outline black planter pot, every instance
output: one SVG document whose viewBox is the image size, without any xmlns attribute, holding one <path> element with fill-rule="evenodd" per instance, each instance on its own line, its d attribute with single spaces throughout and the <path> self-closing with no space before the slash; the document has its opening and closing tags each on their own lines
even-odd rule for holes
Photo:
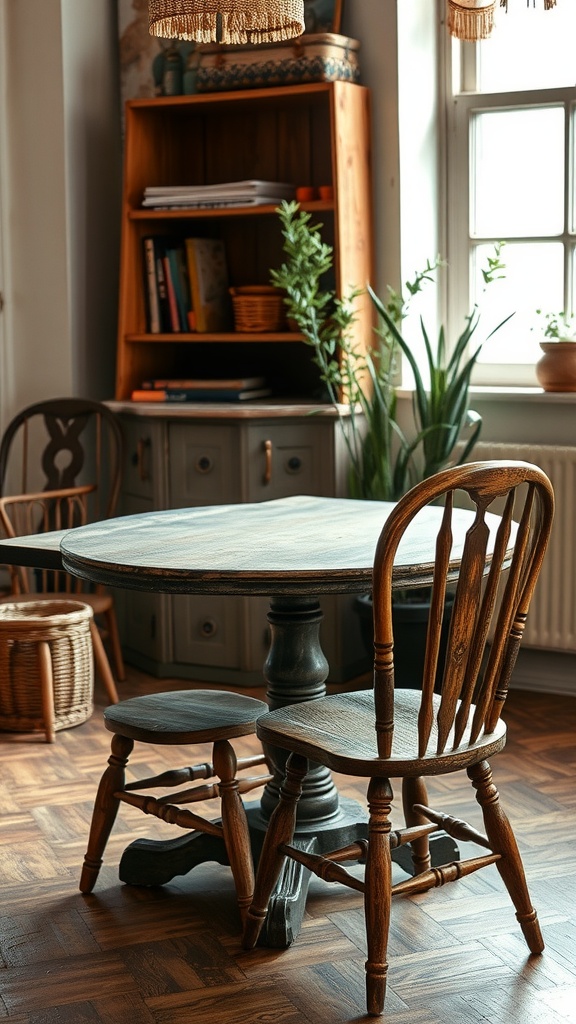
<svg viewBox="0 0 576 1024">
<path fill-rule="evenodd" d="M 400 688 L 409 688 L 420 689 L 424 666 L 424 659 L 427 627 L 430 609 L 429 601 L 425 600 L 418 601 L 402 600 L 393 605 L 394 657 L 395 685 Z M 360 619 L 361 635 L 371 663 L 374 655 L 373 642 L 373 611 L 371 594 L 360 595 L 356 600 L 355 607 Z M 438 677 L 440 677 L 446 654 L 449 627 L 453 603 L 453 595 L 448 595 L 444 612 L 438 668 Z"/>
</svg>

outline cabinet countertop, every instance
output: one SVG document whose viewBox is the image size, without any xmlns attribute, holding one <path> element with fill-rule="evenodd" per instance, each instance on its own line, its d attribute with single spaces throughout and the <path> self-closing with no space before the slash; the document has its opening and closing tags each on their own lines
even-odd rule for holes
<svg viewBox="0 0 576 1024">
<path fill-rule="evenodd" d="M 111 400 L 106 402 L 109 408 L 118 413 L 125 413 L 135 416 L 182 419 L 228 419 L 233 420 L 302 418 L 307 416 L 337 419 L 340 415 L 349 416 L 349 406 L 313 403 L 258 402 L 234 403 L 177 403 L 133 402 L 129 400 Z"/>
</svg>

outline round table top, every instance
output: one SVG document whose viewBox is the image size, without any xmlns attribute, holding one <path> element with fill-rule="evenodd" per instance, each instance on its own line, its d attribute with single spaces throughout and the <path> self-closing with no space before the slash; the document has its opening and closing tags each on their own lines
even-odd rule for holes
<svg viewBox="0 0 576 1024">
<path fill-rule="evenodd" d="M 60 544 L 63 567 L 86 579 L 116 587 L 170 593 L 204 593 L 254 595 L 345 593 L 360 593 L 370 589 L 375 548 L 382 526 L 393 507 L 393 503 L 305 496 L 297 496 L 264 502 L 176 509 L 144 513 L 103 521 L 66 532 Z M 400 588 L 422 586 L 431 582 L 435 537 L 443 509 L 429 506 L 418 515 L 403 538 L 398 551 L 395 581 Z M 472 524 L 473 513 L 456 509 L 453 522 L 454 544 L 451 557 L 457 568 L 466 529 Z M 495 529 L 499 518 L 492 515 Z"/>
</svg>

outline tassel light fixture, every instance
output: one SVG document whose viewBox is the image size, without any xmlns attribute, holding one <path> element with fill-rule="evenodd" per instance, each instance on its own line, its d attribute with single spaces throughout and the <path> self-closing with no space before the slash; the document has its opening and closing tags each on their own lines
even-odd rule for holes
<svg viewBox="0 0 576 1024">
<path fill-rule="evenodd" d="M 496 5 L 496 0 L 447 0 L 447 26 L 451 35 L 463 41 L 475 42 L 489 37 L 494 26 L 494 13 Z M 556 6 L 556 0 L 544 0 L 544 10 L 550 10 Z M 500 6 L 508 10 L 508 0 L 500 0 Z M 535 0 L 526 0 L 526 7 L 535 6 Z"/>
<path fill-rule="evenodd" d="M 494 12 L 497 0 L 447 0 L 447 26 L 451 35 L 463 41 L 475 41 L 488 38 L 492 31 L 494 24 Z"/>
<path fill-rule="evenodd" d="M 192 40 L 203 43 L 214 42 L 229 44 L 253 44 L 279 41 L 296 37 L 304 33 L 304 0 L 149 0 L 149 33 L 163 38 Z"/>
</svg>

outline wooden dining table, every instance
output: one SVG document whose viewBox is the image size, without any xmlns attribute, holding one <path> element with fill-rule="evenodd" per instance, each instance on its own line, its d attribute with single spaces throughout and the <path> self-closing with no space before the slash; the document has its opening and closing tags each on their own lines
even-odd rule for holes
<svg viewBox="0 0 576 1024">
<path fill-rule="evenodd" d="M 371 590 L 373 557 L 379 535 L 393 503 L 299 495 L 271 501 L 154 511 L 103 521 L 64 532 L 0 541 L 0 560 L 48 568 L 63 568 L 85 579 L 112 587 L 176 594 L 266 595 L 269 599 L 270 648 L 263 670 L 270 708 L 323 697 L 329 668 L 320 645 L 321 603 L 323 594 L 362 593 Z M 366 815 L 356 802 L 340 796 L 329 771 L 320 765 L 310 772 L 298 810 L 297 840 L 304 848 L 325 851 L 367 836 Z M 213 838 L 194 833 L 166 841 L 138 839 L 125 850 L 120 865 L 120 879 L 133 884 L 162 884 L 211 858 L 225 863 L 223 851 L 215 849 Z M 434 545 L 442 509 L 428 506 L 417 516 L 398 547 L 393 584 L 399 588 L 423 587 L 431 583 L 435 556 Z M 306 871 L 295 872 L 292 863 L 290 875 L 280 880 L 267 926 L 266 941 L 273 946 L 288 946 L 300 928 L 307 888 Z M 274 767 L 274 779 L 265 788 L 260 802 L 247 808 L 256 855 L 271 812 L 277 803 L 286 755 L 280 750 L 266 751 Z M 465 533 L 472 523 L 472 512 L 454 510 L 451 574 L 456 577 Z M 435 862 L 458 858 L 458 848 L 446 835 Z M 497 516 L 488 517 L 494 536 L 499 520 Z"/>
</svg>

